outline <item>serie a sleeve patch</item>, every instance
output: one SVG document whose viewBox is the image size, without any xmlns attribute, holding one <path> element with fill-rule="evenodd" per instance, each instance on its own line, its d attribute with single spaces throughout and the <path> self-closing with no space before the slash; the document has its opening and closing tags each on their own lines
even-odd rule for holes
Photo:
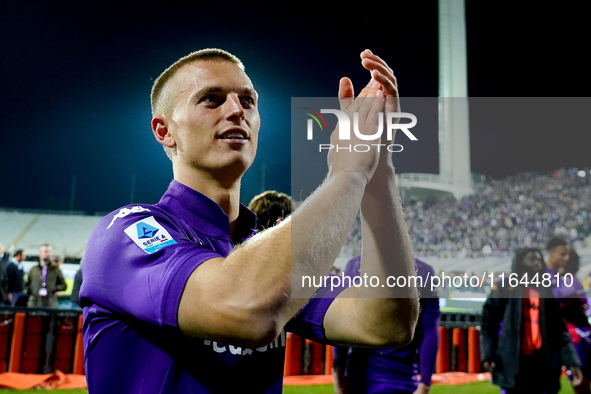
<svg viewBox="0 0 591 394">
<path fill-rule="evenodd" d="M 175 244 L 177 243 L 163 226 L 157 222 L 153 216 L 150 216 L 134 223 L 124 230 L 127 235 L 144 251 L 149 254 L 151 254 L 169 245 Z"/>
</svg>

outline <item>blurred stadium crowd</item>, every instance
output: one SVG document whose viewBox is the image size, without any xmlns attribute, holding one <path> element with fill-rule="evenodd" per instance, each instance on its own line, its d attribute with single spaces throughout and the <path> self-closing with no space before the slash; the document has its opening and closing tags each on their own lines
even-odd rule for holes
<svg viewBox="0 0 591 394">
<path fill-rule="evenodd" d="M 475 187 L 474 193 L 457 200 L 453 196 L 419 200 L 410 198 L 404 202 L 405 211 L 416 254 L 425 257 L 446 257 L 473 258 L 491 256 L 511 256 L 517 248 L 532 247 L 543 249 L 546 241 L 552 236 L 560 236 L 572 244 L 583 241 L 591 232 L 591 183 L 589 172 L 576 169 L 561 169 L 549 174 L 522 173 L 498 180 L 488 178 Z M 358 247 L 361 234 L 360 225 L 357 221 L 345 246 L 344 254 L 354 256 L 358 254 Z"/>
</svg>

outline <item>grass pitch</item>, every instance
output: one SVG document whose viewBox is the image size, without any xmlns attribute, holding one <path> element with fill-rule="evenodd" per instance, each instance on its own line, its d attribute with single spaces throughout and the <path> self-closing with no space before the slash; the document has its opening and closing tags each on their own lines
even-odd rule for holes
<svg viewBox="0 0 591 394">
<path fill-rule="evenodd" d="M 430 393 L 435 394 L 499 394 L 501 389 L 487 382 L 472 383 L 457 385 L 435 385 L 431 388 Z M 315 386 L 284 386 L 284 394 L 334 394 L 334 390 L 332 385 L 319 385 Z M 0 394 L 39 394 L 41 390 L 34 389 L 28 390 L 0 389 Z M 561 383 L 562 388 L 558 394 L 574 394 L 570 383 L 566 378 L 562 378 Z M 88 394 L 88 391 L 84 389 L 66 389 L 62 390 L 51 390 L 57 394 Z"/>
</svg>

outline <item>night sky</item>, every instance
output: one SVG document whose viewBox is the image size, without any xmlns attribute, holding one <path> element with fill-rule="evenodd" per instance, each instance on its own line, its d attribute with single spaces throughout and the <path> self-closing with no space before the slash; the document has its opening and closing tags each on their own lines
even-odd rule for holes
<svg viewBox="0 0 591 394">
<path fill-rule="evenodd" d="M 206 6 L 195 2 L 171 2 L 23 1 L 0 2 L 0 46 L 2 53 L 0 84 L 2 114 L 0 152 L 0 208 L 73 209 L 91 213 L 110 211 L 130 202 L 156 203 L 172 178 L 171 163 L 151 134 L 149 94 L 153 79 L 178 58 L 203 47 L 221 47 L 241 57 L 260 96 L 261 126 L 257 159 L 243 179 L 242 202 L 268 188 L 290 193 L 290 97 L 330 97 L 336 95 L 339 77 L 350 76 L 358 90 L 366 83 L 370 75 L 360 66 L 359 53 L 366 48 L 383 57 L 396 72 L 402 97 L 436 97 L 438 93 L 438 18 L 436 1 L 391 1 L 386 8 L 362 3 L 360 7 L 326 8 L 300 2 L 269 6 L 255 1 L 243 6 L 221 1 Z M 495 103 L 518 103 L 505 108 L 512 111 L 471 127 L 472 171 L 496 177 L 527 171 L 547 172 L 563 167 L 591 167 L 589 127 L 588 122 L 590 86 L 588 10 L 573 2 L 533 3 L 517 6 L 510 2 L 467 2 L 468 89 L 476 111 L 486 102 L 477 98 L 495 98 Z M 395 159 L 398 172 L 438 172 L 436 131 L 419 137 L 421 144 Z M 507 127 L 524 114 L 514 108 L 527 101 L 502 100 L 508 98 L 545 97 L 549 99 L 528 101 L 527 119 L 537 119 L 542 123 Z"/>
</svg>

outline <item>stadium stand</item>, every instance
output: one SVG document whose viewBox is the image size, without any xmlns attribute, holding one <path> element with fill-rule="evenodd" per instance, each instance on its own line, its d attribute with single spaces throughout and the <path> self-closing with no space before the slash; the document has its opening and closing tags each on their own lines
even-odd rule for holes
<svg viewBox="0 0 591 394">
<path fill-rule="evenodd" d="M 87 240 L 92 230 L 101 218 L 101 216 L 92 216 L 77 214 L 71 214 L 67 212 L 36 212 L 9 210 L 0 210 L 0 242 L 4 244 L 8 251 L 12 252 L 17 249 L 24 249 L 28 256 L 36 256 L 40 245 L 47 242 L 52 246 L 54 254 L 58 254 L 71 259 L 80 259 L 84 252 Z"/>
<path fill-rule="evenodd" d="M 582 242 L 591 232 L 591 184 L 588 171 L 582 171 L 575 169 L 561 169 L 549 174 L 522 173 L 499 180 L 488 180 L 477 185 L 475 193 L 458 200 L 452 197 L 433 199 L 422 201 L 409 201 L 406 205 L 405 210 L 417 254 L 424 256 L 450 257 L 454 256 L 467 257 L 505 256 L 511 255 L 516 248 L 527 247 L 537 247 L 543 249 L 546 241 L 552 236 L 560 236 L 566 239 L 572 244 Z"/>
<path fill-rule="evenodd" d="M 447 260 L 459 266 L 488 266 L 487 261 L 506 270 L 511 256 L 516 248 L 533 247 L 544 249 L 545 242 L 552 236 L 561 236 L 577 249 L 591 252 L 591 243 L 587 240 L 591 233 L 591 181 L 589 170 L 561 169 L 548 174 L 522 173 L 499 180 L 487 179 L 474 187 L 476 192 L 458 200 L 452 196 L 417 199 L 409 196 L 404 202 L 405 212 L 417 256 L 429 260 Z M 350 233 L 339 259 L 342 263 L 359 254 L 361 230 L 358 220 Z"/>
<path fill-rule="evenodd" d="M 20 249 L 26 250 L 27 258 L 23 263 L 26 272 L 37 263 L 40 244 L 49 243 L 52 247 L 54 256 L 59 255 L 64 256 L 64 263 L 60 267 L 67 284 L 67 290 L 61 293 L 60 306 L 65 302 L 64 307 L 69 308 L 69 295 L 72 290 L 75 274 L 80 268 L 80 262 L 83 255 L 88 237 L 102 216 L 85 215 L 80 213 L 49 211 L 33 211 L 0 209 L 0 243 L 4 245 L 9 255 Z"/>
</svg>

